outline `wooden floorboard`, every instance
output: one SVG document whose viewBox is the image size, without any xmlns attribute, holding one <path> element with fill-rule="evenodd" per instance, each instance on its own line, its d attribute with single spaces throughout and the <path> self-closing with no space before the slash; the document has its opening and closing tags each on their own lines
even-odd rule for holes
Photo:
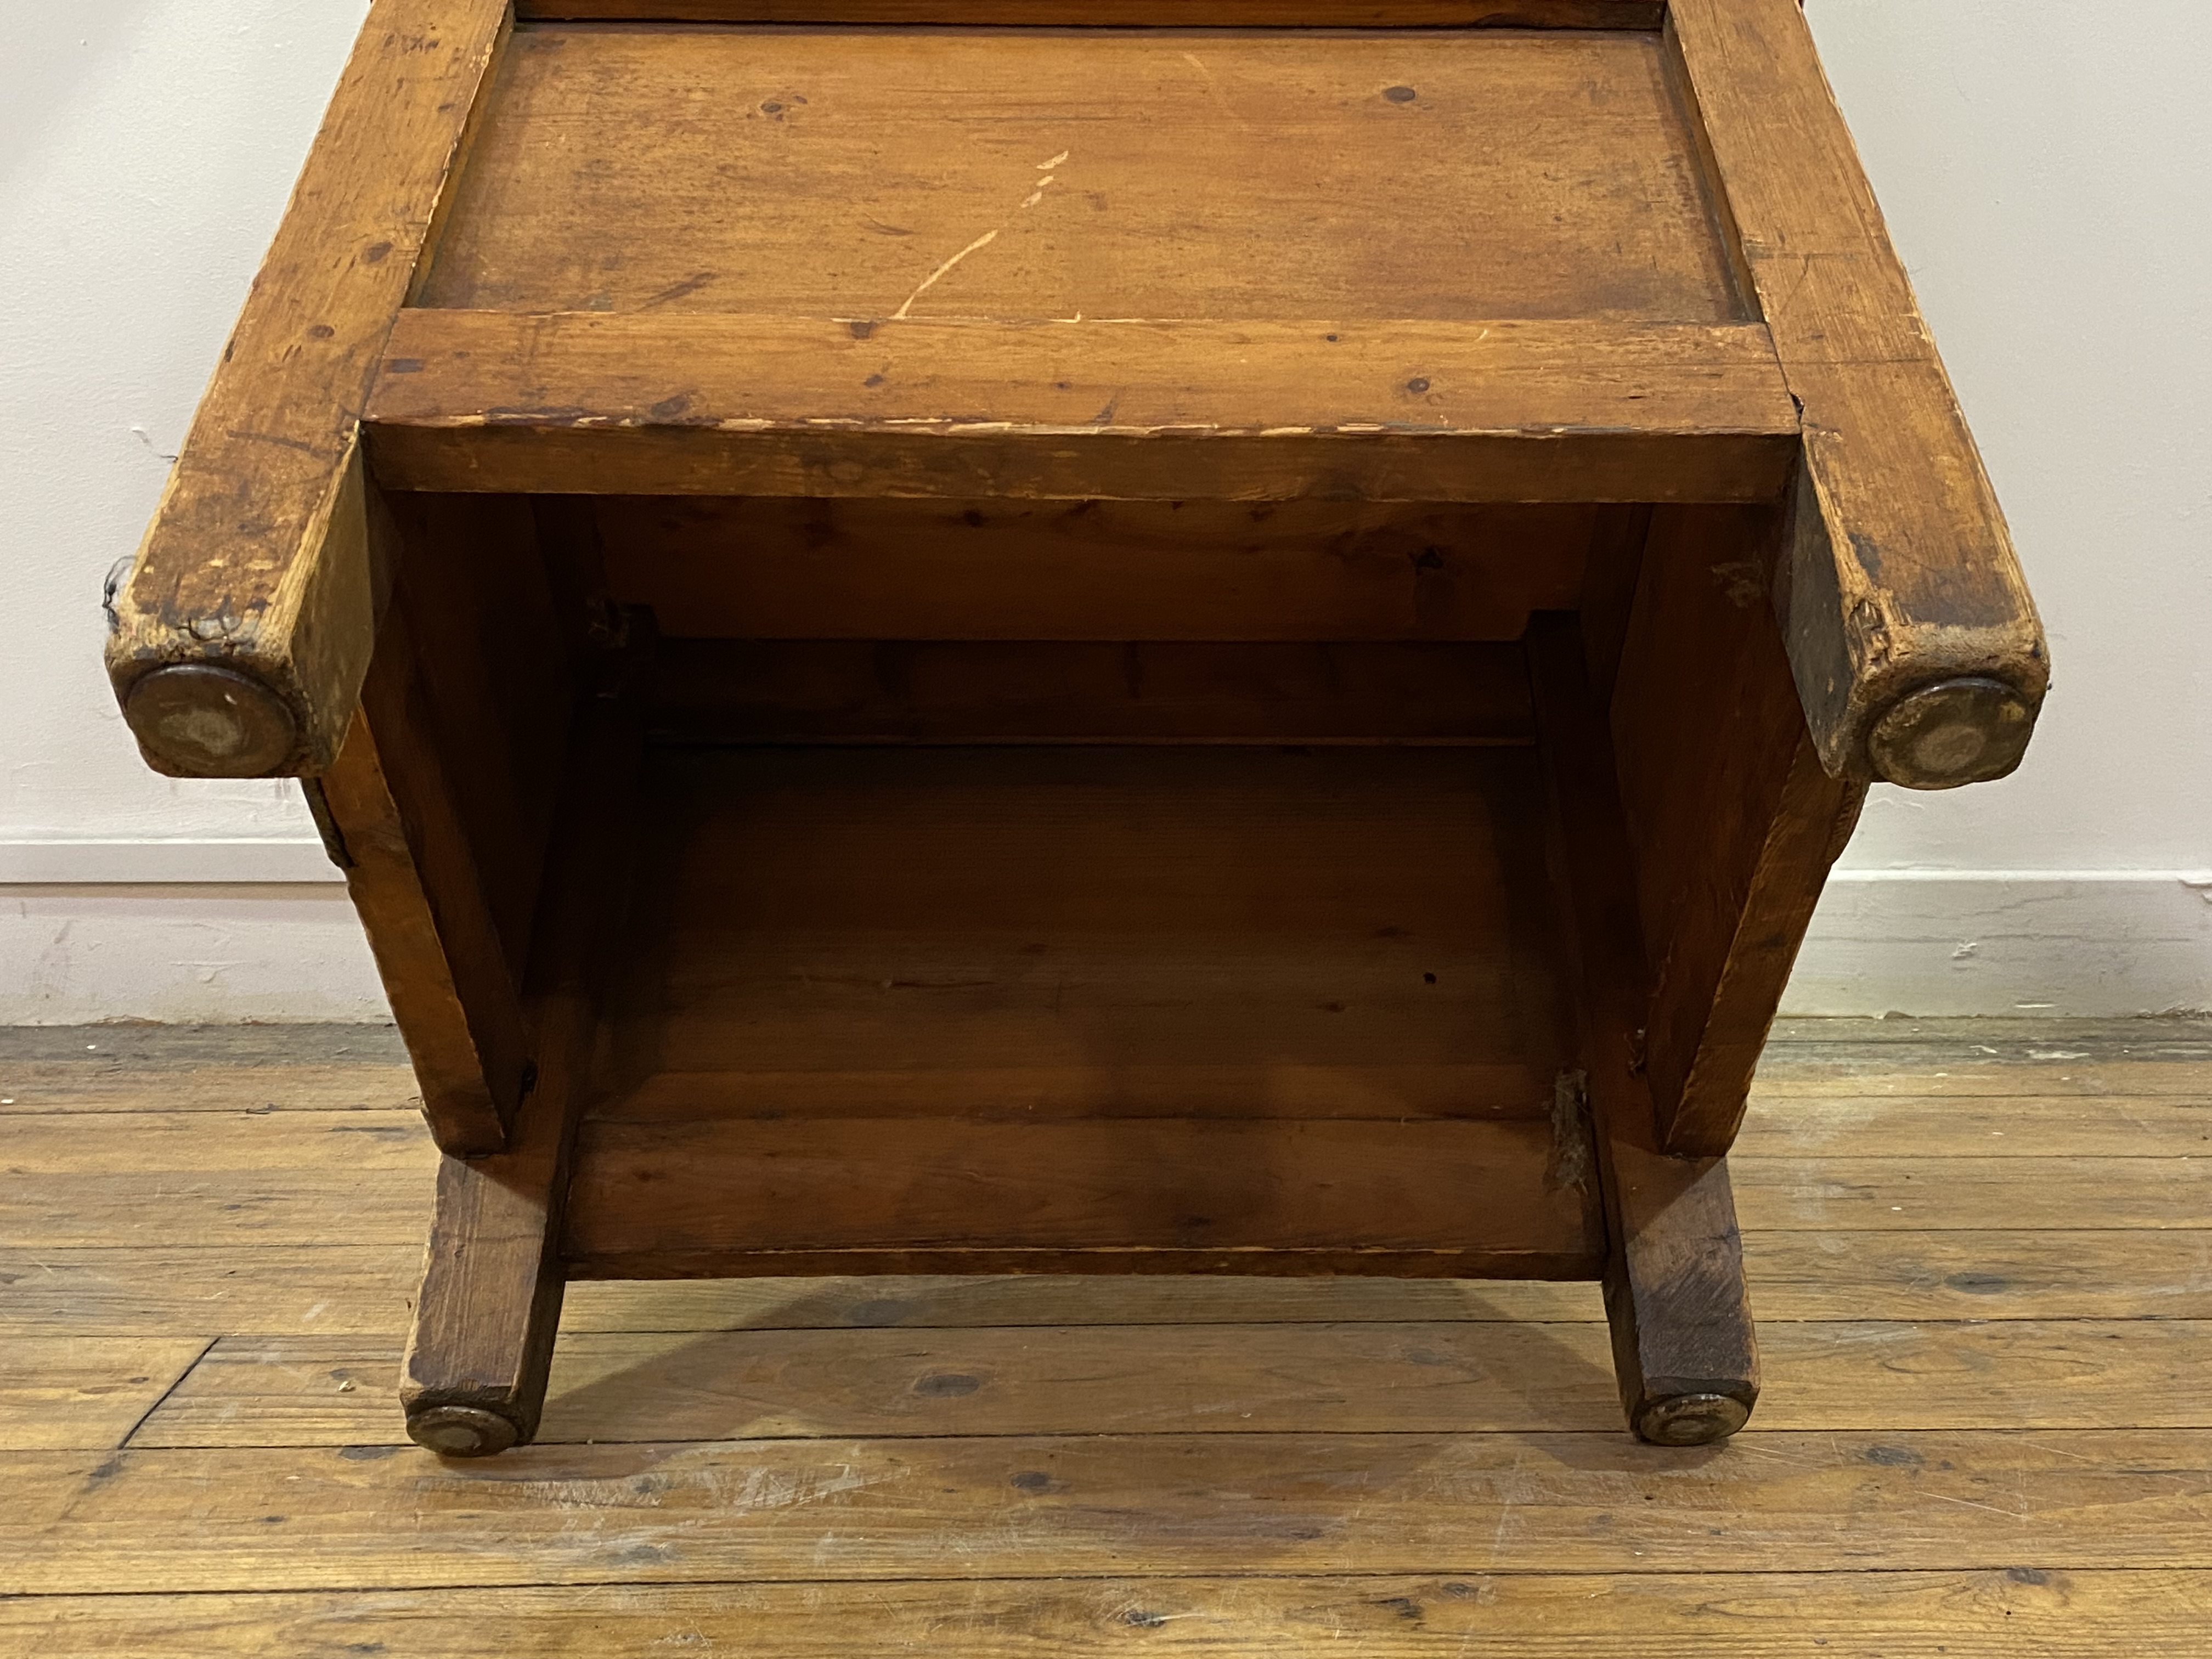
<svg viewBox="0 0 2212 1659">
<path fill-rule="evenodd" d="M 566 1659 L 730 1651 L 813 1659 L 925 1651 L 973 1659 L 1109 1659 L 1133 1652 L 1197 1659 L 1248 1654 L 1355 1654 L 1370 1659 L 1767 1659 L 1799 1653 L 1821 1659 L 2112 1659 L 2112 1655 L 2196 1655 L 2212 1609 L 2212 1573 L 2194 1570 L 2066 1571 L 2016 1567 L 1952 1571 L 1632 1574 L 1143 1577 L 873 1583 L 861 1597 L 843 1583 L 750 1583 L 42 1598 L 0 1603 L 0 1647 L 54 1659 L 102 1659 L 152 1652 L 352 1659 L 362 1654 L 435 1655 L 444 1659 Z"/>
<path fill-rule="evenodd" d="M 372 1027 L 0 1030 L 0 1655 L 631 1655 L 741 1650 L 763 1659 L 933 1650 L 976 1659 L 1159 1653 L 1503 1659 L 2203 1656 L 2212 1600 L 2212 1030 L 2204 1021 L 1784 1021 L 1776 1032 L 1735 1166 L 1767 1376 L 1753 1426 L 1726 1448 L 1683 1453 L 1639 1446 L 1620 1431 L 1595 1286 L 1577 1284 L 1155 1279 L 817 1279 L 572 1286 L 541 1445 L 483 1464 L 444 1464 L 403 1442 L 392 1389 L 426 1224 L 433 1163 L 397 1040 Z"/>
</svg>

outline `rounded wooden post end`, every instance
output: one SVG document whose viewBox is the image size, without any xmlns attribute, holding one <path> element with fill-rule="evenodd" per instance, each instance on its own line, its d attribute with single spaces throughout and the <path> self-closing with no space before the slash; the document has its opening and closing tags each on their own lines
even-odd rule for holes
<svg viewBox="0 0 2212 1659">
<path fill-rule="evenodd" d="M 156 669 L 133 684 L 124 703 L 126 720 L 141 746 L 156 764 L 179 775 L 204 777 L 262 777 L 276 771 L 292 754 L 298 741 L 298 725 L 289 708 L 274 691 L 245 673 L 213 664 L 179 664 Z"/>
<path fill-rule="evenodd" d="M 1644 1401 L 1632 1424 L 1636 1436 L 1650 1443 L 1670 1447 L 1688 1447 L 1713 1443 L 1730 1437 L 1746 1425 L 1751 1413 L 1751 1405 L 1734 1395 L 1715 1392 L 1697 1392 L 1661 1397 Z"/>
<path fill-rule="evenodd" d="M 484 1408 L 464 1406 L 431 1406 L 408 1413 L 407 1431 L 413 1442 L 445 1457 L 478 1457 L 493 1455 L 514 1447 L 523 1438 L 518 1426 L 504 1415 Z"/>
<path fill-rule="evenodd" d="M 1975 677 L 1939 682 L 1908 694 L 1886 713 L 1869 733 L 1869 751 L 1877 777 L 1917 790 L 1942 790 L 2004 777 L 2019 766 L 2034 726 L 2034 711 L 2015 689 L 1997 679 Z"/>
</svg>

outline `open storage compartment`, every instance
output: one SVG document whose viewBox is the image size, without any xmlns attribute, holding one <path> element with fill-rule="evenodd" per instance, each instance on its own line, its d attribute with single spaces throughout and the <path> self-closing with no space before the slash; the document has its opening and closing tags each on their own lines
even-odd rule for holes
<svg viewBox="0 0 2212 1659">
<path fill-rule="evenodd" d="M 1869 780 L 1948 787 L 2016 764 L 2046 680 L 2040 634 L 1988 489 L 1790 1 L 1152 0 L 380 0 L 137 568 L 114 599 L 111 670 L 148 759 L 179 775 L 300 775 L 354 890 L 447 1158 L 406 1385 L 410 1433 L 446 1453 L 493 1453 L 532 1434 L 568 1277 L 829 1273 L 1199 1272 L 1604 1278 L 1629 1420 L 1647 1439 L 1692 1444 L 1739 1427 L 1758 1392 L 1724 1157 L 1796 945 Z"/>
</svg>

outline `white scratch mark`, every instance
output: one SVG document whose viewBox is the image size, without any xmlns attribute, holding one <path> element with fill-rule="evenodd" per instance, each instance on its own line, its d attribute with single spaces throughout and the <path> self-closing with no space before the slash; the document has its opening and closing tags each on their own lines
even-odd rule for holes
<svg viewBox="0 0 2212 1659">
<path fill-rule="evenodd" d="M 2015 1521 L 2025 1521 L 2030 1517 L 2023 1512 L 2005 1510 L 2000 1507 L 1936 1492 L 1922 1492 L 1919 1496 L 1967 1507 L 1971 1507 L 2002 1516 Z"/>
<path fill-rule="evenodd" d="M 994 228 L 978 238 L 931 272 L 893 314 L 893 320 L 907 319 L 909 316 L 913 307 L 921 296 L 965 259 L 997 240 L 1001 231 Z"/>
<path fill-rule="evenodd" d="M 1064 150 L 1052 158 L 1036 165 L 1036 170 L 1048 173 L 1055 170 L 1068 160 L 1073 152 L 1067 150 Z"/>
</svg>

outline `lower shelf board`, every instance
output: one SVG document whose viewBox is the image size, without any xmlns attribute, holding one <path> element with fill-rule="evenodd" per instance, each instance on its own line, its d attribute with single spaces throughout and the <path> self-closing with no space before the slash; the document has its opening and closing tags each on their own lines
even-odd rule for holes
<svg viewBox="0 0 2212 1659">
<path fill-rule="evenodd" d="M 562 1254 L 571 1277 L 1043 1273 L 1208 1273 L 1547 1279 L 1595 1277 L 1604 1237 L 1591 1179 L 1554 1145 L 1557 1080 L 1577 1064 L 1540 830 L 1541 778 L 1528 749 L 1020 748 L 658 748 L 645 769 L 642 848 L 602 1073 L 579 1136 Z"/>
<path fill-rule="evenodd" d="M 571 1276 L 626 1278 L 899 1272 L 1360 1273 L 1394 1277 L 1583 1279 L 1600 1272 L 1604 1237 L 1594 1185 L 1571 1147 L 1563 1158 L 1548 1122 L 1123 1120 L 1029 1124 L 902 1118 L 797 1121 L 590 1122 L 585 1125 L 569 1196 L 564 1254 Z"/>
</svg>

